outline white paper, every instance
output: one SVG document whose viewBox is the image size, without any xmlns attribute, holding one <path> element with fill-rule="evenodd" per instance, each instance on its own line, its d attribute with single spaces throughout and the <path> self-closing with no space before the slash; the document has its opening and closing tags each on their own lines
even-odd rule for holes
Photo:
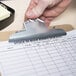
<svg viewBox="0 0 76 76">
<path fill-rule="evenodd" d="M 36 41 L 31 42 L 17 43 L 17 44 L 6 42 L 1 42 L 0 45 L 0 61 L 2 76 L 76 76 L 76 30 L 75 30 L 71 32 L 68 32 L 68 34 L 66 36 L 55 38 Z"/>
<path fill-rule="evenodd" d="M 10 16 L 10 12 L 6 9 L 0 5 L 0 21 L 1 21 L 9 17 Z"/>
</svg>

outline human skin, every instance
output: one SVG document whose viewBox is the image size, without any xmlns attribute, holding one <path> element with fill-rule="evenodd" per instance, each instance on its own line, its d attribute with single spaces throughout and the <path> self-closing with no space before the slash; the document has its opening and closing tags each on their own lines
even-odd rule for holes
<svg viewBox="0 0 76 76">
<path fill-rule="evenodd" d="M 39 18 L 44 21 L 46 25 L 49 25 L 51 21 L 63 13 L 67 7 L 68 7 L 72 0 L 31 0 L 30 4 L 25 14 L 25 18 L 30 19 L 31 19 Z"/>
</svg>

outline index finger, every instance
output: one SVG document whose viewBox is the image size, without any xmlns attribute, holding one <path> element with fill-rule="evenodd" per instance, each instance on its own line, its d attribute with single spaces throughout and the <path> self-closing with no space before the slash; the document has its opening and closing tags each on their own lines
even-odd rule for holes
<svg viewBox="0 0 76 76">
<path fill-rule="evenodd" d="M 28 18 L 27 14 L 29 10 L 30 12 L 35 6 L 36 8 L 36 6 L 38 2 L 38 0 L 31 0 L 31 1 L 28 8 L 27 9 L 26 13 L 25 14 L 25 20 L 29 19 Z"/>
</svg>

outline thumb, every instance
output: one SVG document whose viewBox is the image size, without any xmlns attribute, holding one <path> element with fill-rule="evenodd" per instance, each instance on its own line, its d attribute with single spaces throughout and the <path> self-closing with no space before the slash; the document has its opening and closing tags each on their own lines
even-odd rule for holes
<svg viewBox="0 0 76 76">
<path fill-rule="evenodd" d="M 30 10 L 28 10 L 27 14 L 26 14 L 28 18 L 36 18 L 42 15 L 44 11 L 48 6 L 49 4 L 49 0 L 48 1 L 46 0 L 40 0 L 37 5 L 37 6 Z"/>
</svg>

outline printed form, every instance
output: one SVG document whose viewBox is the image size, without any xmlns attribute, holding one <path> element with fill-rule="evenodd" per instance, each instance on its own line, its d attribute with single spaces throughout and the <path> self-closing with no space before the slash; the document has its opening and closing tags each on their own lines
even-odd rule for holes
<svg viewBox="0 0 76 76">
<path fill-rule="evenodd" d="M 0 42 L 0 76 L 76 76 L 76 30 L 75 30 L 71 32 L 68 32 L 66 36 L 59 37 L 55 38 L 50 38 L 42 40 L 27 42 L 19 43 L 9 43 L 8 41 L 4 42 Z"/>
</svg>

